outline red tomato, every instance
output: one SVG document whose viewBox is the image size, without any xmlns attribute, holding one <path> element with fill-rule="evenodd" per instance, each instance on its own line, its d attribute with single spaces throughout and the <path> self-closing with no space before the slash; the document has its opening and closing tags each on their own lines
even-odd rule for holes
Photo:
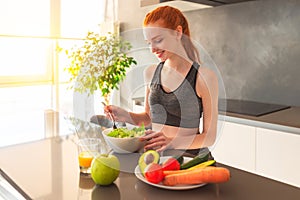
<svg viewBox="0 0 300 200">
<path fill-rule="evenodd" d="M 171 157 L 172 158 L 168 158 L 162 165 L 163 171 L 168 170 L 180 170 L 180 163 L 175 158 Z"/>
<path fill-rule="evenodd" d="M 163 173 L 162 166 L 156 163 L 152 163 L 148 165 L 147 166 L 145 169 L 145 174 L 144 172 L 146 180 L 152 183 L 156 183 L 155 184 L 159 183 L 163 180 L 164 176 Z"/>
</svg>

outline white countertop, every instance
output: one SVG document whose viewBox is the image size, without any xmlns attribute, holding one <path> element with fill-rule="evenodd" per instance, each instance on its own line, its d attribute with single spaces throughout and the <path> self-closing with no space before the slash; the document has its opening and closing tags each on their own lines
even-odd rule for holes
<svg viewBox="0 0 300 200">
<path fill-rule="evenodd" d="M 298 134 L 300 134 L 300 107 L 292 107 L 287 109 L 279 111 L 265 115 L 257 117 L 238 114 L 232 113 L 220 113 L 220 118 L 225 120 L 225 121 L 238 123 L 258 127 L 270 129 L 287 132 Z"/>
</svg>

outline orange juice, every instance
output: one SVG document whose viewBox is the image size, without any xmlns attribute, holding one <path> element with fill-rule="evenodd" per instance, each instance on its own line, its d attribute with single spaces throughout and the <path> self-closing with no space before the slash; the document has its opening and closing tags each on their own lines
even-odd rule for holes
<svg viewBox="0 0 300 200">
<path fill-rule="evenodd" d="M 82 138 L 77 142 L 78 148 L 78 158 L 80 170 L 80 173 L 87 174 L 89 174 L 91 170 L 91 165 L 94 158 L 95 157 L 100 154 L 100 150 L 101 140 L 97 138 Z"/>
<path fill-rule="evenodd" d="M 91 163 L 93 159 L 95 154 L 93 152 L 83 151 L 82 153 L 81 151 L 78 157 L 79 161 L 79 166 L 85 168 L 89 168 L 91 165 Z"/>
</svg>

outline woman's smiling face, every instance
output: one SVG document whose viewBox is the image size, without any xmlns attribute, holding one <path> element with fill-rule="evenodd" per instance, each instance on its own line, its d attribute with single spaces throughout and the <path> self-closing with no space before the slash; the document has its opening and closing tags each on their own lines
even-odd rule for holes
<svg viewBox="0 0 300 200">
<path fill-rule="evenodd" d="M 164 61 L 171 57 L 172 55 L 176 54 L 176 49 L 178 41 L 176 38 L 176 31 L 164 28 L 161 27 L 163 27 L 160 21 L 156 21 L 158 22 L 152 23 L 150 24 L 145 27 L 144 28 L 144 36 L 147 43 L 148 43 L 152 53 L 153 53 L 162 61 Z"/>
</svg>

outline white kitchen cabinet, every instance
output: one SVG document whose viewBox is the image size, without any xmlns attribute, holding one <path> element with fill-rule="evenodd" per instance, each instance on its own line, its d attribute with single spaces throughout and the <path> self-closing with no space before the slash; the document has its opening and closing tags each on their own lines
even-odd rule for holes
<svg viewBox="0 0 300 200">
<path fill-rule="evenodd" d="M 256 128 L 252 126 L 245 125 L 229 122 L 224 122 L 223 128 L 220 130 L 221 132 L 216 144 L 213 149 L 211 149 L 213 155 L 217 162 L 223 163 L 237 168 L 252 172 L 254 172 L 255 168 L 255 132 Z"/>
<path fill-rule="evenodd" d="M 261 128 L 256 128 L 256 173 L 276 180 L 300 187 L 300 135 L 278 131 Z"/>
</svg>

